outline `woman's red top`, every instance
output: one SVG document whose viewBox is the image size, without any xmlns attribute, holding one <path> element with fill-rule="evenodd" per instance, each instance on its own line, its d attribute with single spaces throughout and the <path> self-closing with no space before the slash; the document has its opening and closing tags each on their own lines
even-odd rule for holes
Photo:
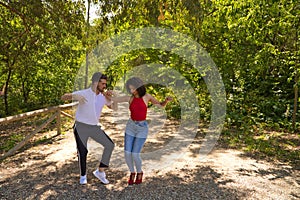
<svg viewBox="0 0 300 200">
<path fill-rule="evenodd" d="M 131 114 L 131 119 L 137 121 L 141 121 L 146 120 L 147 108 L 147 107 L 143 99 L 144 98 L 139 98 L 133 97 L 133 99 L 129 107 Z"/>
</svg>

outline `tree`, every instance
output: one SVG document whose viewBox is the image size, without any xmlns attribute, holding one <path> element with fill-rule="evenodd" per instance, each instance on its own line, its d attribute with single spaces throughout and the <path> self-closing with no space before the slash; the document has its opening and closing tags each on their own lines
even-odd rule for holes
<svg viewBox="0 0 300 200">
<path fill-rule="evenodd" d="M 81 57 L 81 40 L 83 35 L 82 28 L 84 21 L 84 17 L 83 12 L 84 8 L 82 2 L 77 2 L 68 1 L 64 2 L 58 1 L 48 1 L 33 0 L 25 2 L 11 1 L 1 1 L 0 6 L 2 7 L 0 15 L 1 23 L 1 38 L 0 43 L 1 77 L 5 77 L 5 91 L 4 100 L 5 114 L 8 115 L 20 111 L 17 109 L 23 108 L 30 109 L 31 105 L 35 107 L 51 102 L 57 94 L 55 84 L 58 78 L 63 79 L 59 82 L 65 82 L 69 77 L 68 73 L 78 68 L 77 63 Z M 59 73 L 65 70 L 66 73 Z M 56 63 L 55 67 L 52 63 Z"/>
</svg>

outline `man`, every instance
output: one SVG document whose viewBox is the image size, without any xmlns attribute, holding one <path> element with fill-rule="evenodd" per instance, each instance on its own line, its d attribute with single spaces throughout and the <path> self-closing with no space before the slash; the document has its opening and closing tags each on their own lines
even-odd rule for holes
<svg viewBox="0 0 300 200">
<path fill-rule="evenodd" d="M 104 184 L 108 184 L 109 182 L 106 178 L 105 169 L 109 167 L 109 164 L 112 152 L 114 148 L 114 143 L 107 134 L 103 131 L 99 125 L 99 120 L 101 113 L 102 109 L 106 104 L 109 108 L 111 106 L 111 102 L 109 99 L 109 92 L 105 93 L 104 90 L 106 88 L 107 80 L 107 76 L 99 72 L 95 72 L 92 77 L 92 84 L 90 88 L 69 93 L 64 94 L 61 98 L 63 100 L 77 100 L 79 103 L 76 111 L 75 122 L 73 129 L 77 147 L 78 155 L 78 159 L 80 170 L 80 184 L 87 184 L 86 168 L 87 154 L 88 153 L 87 146 L 87 142 L 89 137 L 90 137 L 102 145 L 103 145 L 104 149 L 100 162 L 99 167 L 92 173 Z"/>
</svg>

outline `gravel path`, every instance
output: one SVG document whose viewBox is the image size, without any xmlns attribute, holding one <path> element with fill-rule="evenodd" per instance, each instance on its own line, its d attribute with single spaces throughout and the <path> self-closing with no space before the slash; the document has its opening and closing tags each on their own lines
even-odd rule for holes
<svg viewBox="0 0 300 200">
<path fill-rule="evenodd" d="M 53 137 L 50 143 L 37 145 L 21 152 L 5 160 L 0 163 L 0 199 L 104 199 L 211 199 L 229 200 L 238 199 L 257 199 L 292 200 L 300 199 L 300 175 L 299 170 L 294 169 L 290 166 L 282 163 L 270 163 L 263 160 L 257 160 L 246 156 L 240 151 L 222 148 L 217 146 L 204 160 L 199 160 L 197 153 L 203 140 L 202 134 L 197 135 L 186 150 L 181 149 L 173 150 L 169 153 L 155 158 L 146 155 L 168 144 L 179 124 L 173 121 L 165 121 L 163 129 L 158 133 L 150 136 L 145 146 L 143 160 L 145 177 L 142 185 L 130 186 L 126 185 L 128 172 L 123 157 L 123 132 L 124 124 L 120 123 L 121 118 L 114 118 L 110 111 L 106 111 L 102 122 L 105 131 L 109 134 L 116 144 L 111 163 L 111 168 L 106 172 L 111 184 L 103 185 L 92 175 L 102 151 L 102 147 L 94 142 L 89 140 L 88 173 L 88 184 L 84 186 L 79 185 L 78 168 L 75 144 L 71 129 L 64 134 L 55 137 L 55 132 L 49 133 Z"/>
</svg>

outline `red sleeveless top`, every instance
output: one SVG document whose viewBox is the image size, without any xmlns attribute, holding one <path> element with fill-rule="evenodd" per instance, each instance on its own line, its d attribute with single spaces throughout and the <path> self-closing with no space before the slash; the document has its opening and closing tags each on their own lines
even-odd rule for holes
<svg viewBox="0 0 300 200">
<path fill-rule="evenodd" d="M 131 114 L 131 119 L 137 121 L 141 121 L 146 120 L 147 108 L 147 107 L 143 99 L 144 98 L 139 98 L 133 97 L 133 99 L 129 107 Z"/>
</svg>

